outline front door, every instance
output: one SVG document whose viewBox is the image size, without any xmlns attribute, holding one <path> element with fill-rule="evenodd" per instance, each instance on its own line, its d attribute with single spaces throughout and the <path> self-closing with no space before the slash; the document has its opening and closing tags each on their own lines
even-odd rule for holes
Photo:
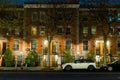
<svg viewBox="0 0 120 80">
<path fill-rule="evenodd" d="M 60 46 L 59 48 L 60 44 L 60 43 L 56 41 L 52 42 L 52 65 L 53 67 L 57 66 L 58 55 L 60 52 Z"/>
<path fill-rule="evenodd" d="M 103 61 L 104 53 L 104 41 L 102 40 L 98 40 L 97 42 L 96 40 L 95 52 L 97 56 L 100 56 L 101 61 Z M 107 43 L 107 54 L 106 54 L 107 56 L 110 52 L 110 44 L 108 40 Z"/>
<path fill-rule="evenodd" d="M 7 43 L 5 42 L 3 42 L 2 49 L 2 53 L 3 55 L 6 49 L 7 45 Z"/>
</svg>

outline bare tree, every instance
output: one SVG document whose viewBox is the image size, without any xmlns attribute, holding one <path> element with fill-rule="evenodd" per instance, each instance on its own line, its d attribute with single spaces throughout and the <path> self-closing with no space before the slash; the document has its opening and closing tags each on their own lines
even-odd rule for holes
<svg viewBox="0 0 120 80">
<path fill-rule="evenodd" d="M 62 1 L 62 2 L 59 0 L 51 0 L 53 1 L 49 2 L 48 2 L 47 6 L 48 4 L 48 9 L 46 11 L 46 21 L 45 25 L 46 31 L 45 30 L 46 35 L 45 35 L 48 42 L 48 51 L 47 49 L 48 60 L 47 65 L 49 69 L 50 67 L 50 55 L 51 43 L 53 39 L 54 41 L 54 38 L 57 34 L 58 36 L 58 26 L 60 25 L 64 26 L 64 29 L 66 29 L 65 26 L 67 26 L 76 21 L 73 19 L 72 18 L 76 16 L 75 13 L 75 9 L 66 8 L 69 6 L 66 4 L 71 2 L 66 2 L 66 3 Z M 69 35 L 74 36 L 72 33 Z M 61 36 L 63 36 L 62 34 Z"/>
<path fill-rule="evenodd" d="M 23 13 L 17 9 L 21 7 L 17 5 L 7 5 L 3 4 L 3 6 L 1 3 L 0 8 L 0 23 L 1 33 L 6 34 L 6 32 L 8 36 L 8 32 L 10 34 L 14 31 L 13 35 L 14 34 L 16 33 L 14 32 L 18 32 L 18 34 L 21 34 L 19 32 L 23 31 L 22 30 L 23 26 L 22 28 L 23 24 L 23 17 L 21 16 Z M 14 30 L 16 29 L 17 31 Z M 20 30 L 21 27 L 21 31 Z"/>
<path fill-rule="evenodd" d="M 97 21 L 99 28 L 100 26 L 99 30 L 102 32 L 104 43 L 104 64 L 108 63 L 107 62 L 107 52 L 108 54 L 107 46 L 107 42 L 109 35 L 111 32 L 111 26 L 114 24 L 115 20 L 116 10 L 115 10 L 111 8 L 110 7 L 110 6 L 107 1 L 109 0 L 100 0 L 99 3 L 94 4 L 96 5 L 90 5 L 86 6 L 90 8 L 88 8 L 92 16 L 94 16 L 96 19 L 96 23 Z M 110 16 L 112 16 L 111 20 L 110 18 L 109 20 Z"/>
</svg>

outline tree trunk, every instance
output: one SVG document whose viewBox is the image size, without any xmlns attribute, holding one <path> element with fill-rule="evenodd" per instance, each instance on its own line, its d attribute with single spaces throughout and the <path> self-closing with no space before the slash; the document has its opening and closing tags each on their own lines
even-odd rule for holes
<svg viewBox="0 0 120 80">
<path fill-rule="evenodd" d="M 104 35 L 104 64 L 108 63 L 107 62 L 107 56 L 106 55 L 108 51 L 107 50 L 107 37 L 108 36 Z"/>
<path fill-rule="evenodd" d="M 51 37 L 49 37 L 48 40 L 48 52 L 47 56 L 48 54 L 48 58 L 47 65 L 48 69 L 50 69 L 50 47 L 51 41 Z"/>
</svg>

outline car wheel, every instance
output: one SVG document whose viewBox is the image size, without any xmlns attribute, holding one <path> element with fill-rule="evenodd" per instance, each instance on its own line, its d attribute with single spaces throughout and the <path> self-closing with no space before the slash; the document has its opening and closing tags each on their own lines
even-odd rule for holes
<svg viewBox="0 0 120 80">
<path fill-rule="evenodd" d="M 69 65 L 65 67 L 66 72 L 67 71 L 69 71 L 73 68 Z"/>
<path fill-rule="evenodd" d="M 113 67 L 109 66 L 108 69 L 108 71 L 113 71 Z"/>
<path fill-rule="evenodd" d="M 91 71 L 93 71 L 95 69 L 94 66 L 90 65 L 89 67 L 88 65 L 88 70 Z"/>
</svg>

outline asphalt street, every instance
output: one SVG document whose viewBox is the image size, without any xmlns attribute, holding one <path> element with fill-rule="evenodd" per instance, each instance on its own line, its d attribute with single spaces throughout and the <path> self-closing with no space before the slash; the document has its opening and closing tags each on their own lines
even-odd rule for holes
<svg viewBox="0 0 120 80">
<path fill-rule="evenodd" d="M 9 72 L 5 71 L 7 72 L 0 72 L 0 80 L 120 80 L 120 72 L 23 72 L 25 71 L 21 72 Z"/>
</svg>

